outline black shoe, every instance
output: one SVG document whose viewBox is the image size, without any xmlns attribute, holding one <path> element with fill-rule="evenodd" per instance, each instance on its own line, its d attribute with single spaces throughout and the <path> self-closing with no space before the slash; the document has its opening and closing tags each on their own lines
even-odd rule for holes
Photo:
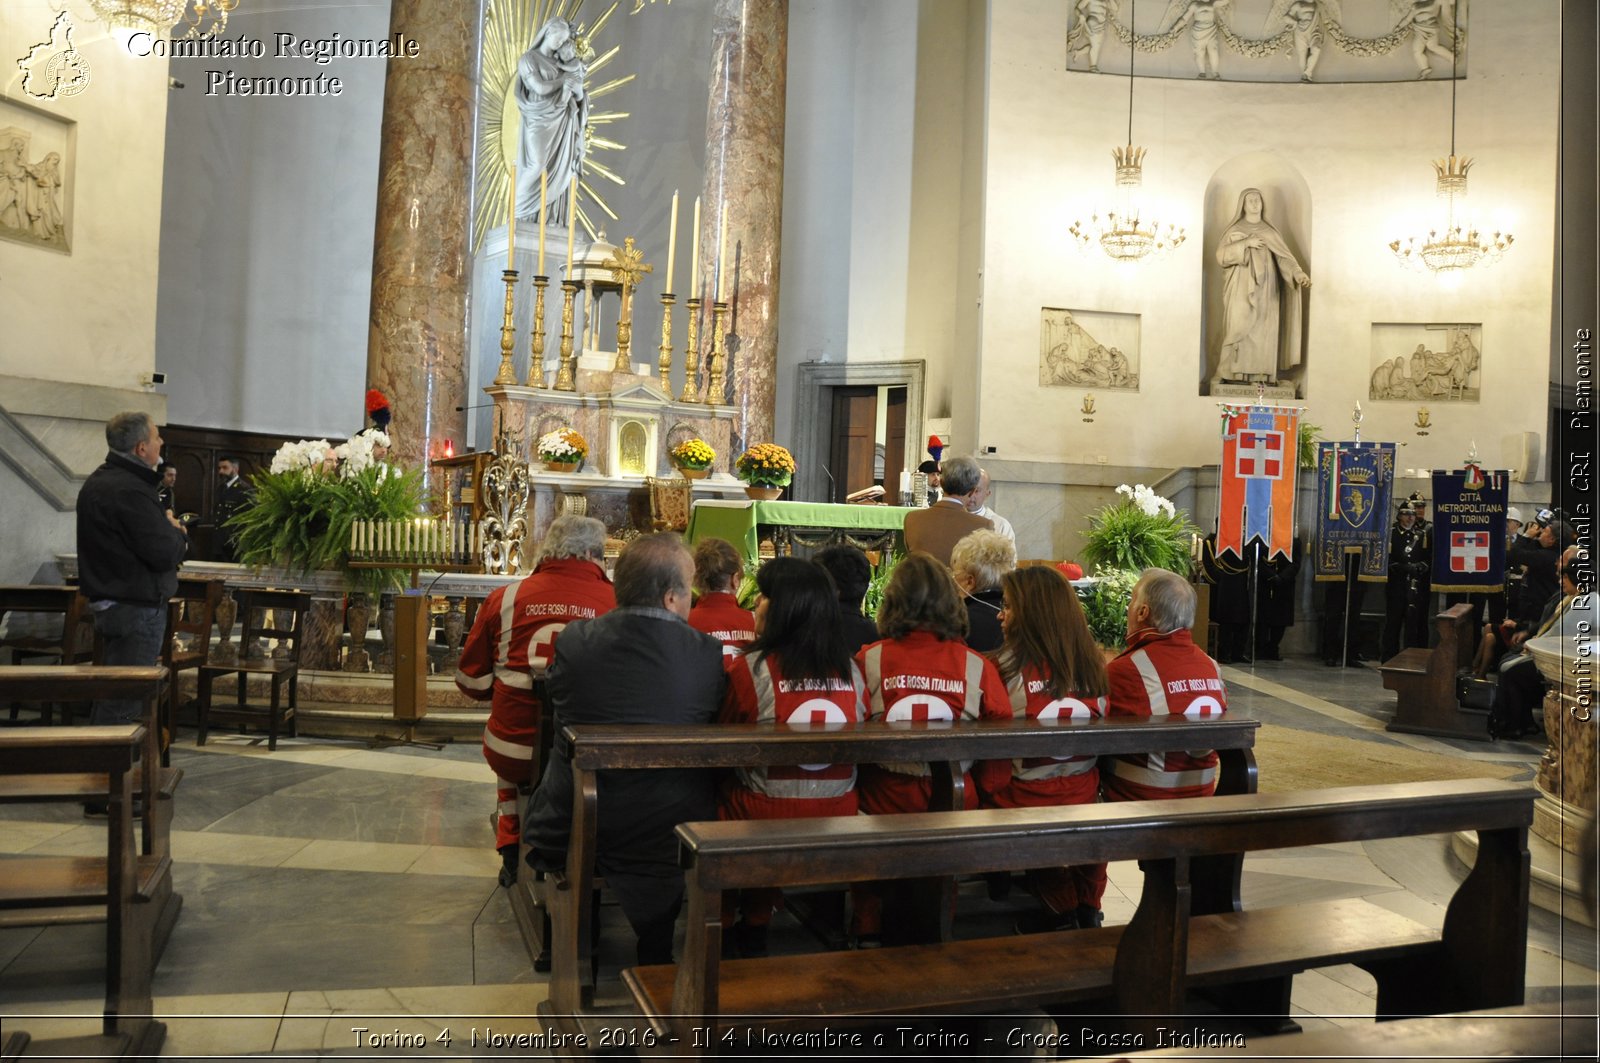
<svg viewBox="0 0 1600 1063">
<path fill-rule="evenodd" d="M 1079 905 L 1075 910 L 1078 928 L 1087 929 L 1097 928 L 1103 925 L 1103 912 L 1091 905 Z"/>
<path fill-rule="evenodd" d="M 498 877 L 499 885 L 504 888 L 509 888 L 516 883 L 518 875 L 518 854 L 519 846 L 515 844 L 509 844 L 498 849 L 503 864 Z"/>
<path fill-rule="evenodd" d="M 865 950 L 882 948 L 882 939 L 880 934 L 861 934 L 856 936 L 854 946 L 857 949 Z"/>
<path fill-rule="evenodd" d="M 1065 913 L 1058 913 L 1046 908 L 1041 910 L 1023 914 L 1015 921 L 1013 929 L 1016 934 L 1028 934 L 1047 933 L 1079 928 L 1077 910 Z"/>
</svg>

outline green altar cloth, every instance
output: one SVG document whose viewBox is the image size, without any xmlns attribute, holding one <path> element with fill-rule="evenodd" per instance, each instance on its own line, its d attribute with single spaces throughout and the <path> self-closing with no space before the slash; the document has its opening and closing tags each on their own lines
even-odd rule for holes
<svg viewBox="0 0 1600 1063">
<path fill-rule="evenodd" d="M 878 531 L 900 530 L 907 513 L 915 512 L 913 508 L 783 501 L 717 500 L 704 499 L 694 502 L 685 537 L 691 545 L 705 538 L 722 538 L 732 543 L 748 561 L 758 556 L 758 526 Z"/>
</svg>

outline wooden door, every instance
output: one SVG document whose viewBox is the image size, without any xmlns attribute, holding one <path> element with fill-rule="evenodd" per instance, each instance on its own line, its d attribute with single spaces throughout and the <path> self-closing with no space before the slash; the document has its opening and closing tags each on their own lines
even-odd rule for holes
<svg viewBox="0 0 1600 1063">
<path fill-rule="evenodd" d="M 888 388 L 886 408 L 886 424 L 883 483 L 886 492 L 884 500 L 888 505 L 910 505 L 910 500 L 901 501 L 899 496 L 901 471 L 906 468 L 908 389 L 902 386 Z"/>
<path fill-rule="evenodd" d="M 874 450 L 876 434 L 877 388 L 873 386 L 833 388 L 831 447 L 827 469 L 832 478 L 827 501 L 842 504 L 849 493 L 871 486 L 874 482 Z"/>
</svg>

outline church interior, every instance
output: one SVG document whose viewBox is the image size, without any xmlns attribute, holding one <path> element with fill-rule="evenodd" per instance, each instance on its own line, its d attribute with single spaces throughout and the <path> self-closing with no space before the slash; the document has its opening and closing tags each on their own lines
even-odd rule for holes
<svg viewBox="0 0 1600 1063">
<path fill-rule="evenodd" d="M 938 461 L 975 456 L 1020 564 L 1075 562 L 1096 577 L 1098 522 L 1139 488 L 1171 503 L 1201 596 L 1194 638 L 1216 658 L 1230 717 L 1258 720 L 1251 794 L 1496 779 L 1534 796 L 1518 910 L 1475 917 L 1525 923 L 1521 996 L 1494 1004 L 1585 1019 L 1590 1051 L 1600 1007 L 1600 946 L 1593 904 L 1596 728 L 1589 716 L 1591 628 L 1555 646 L 1535 727 L 1492 740 L 1465 674 L 1478 629 L 1445 614 L 1479 584 L 1401 591 L 1402 637 L 1389 583 L 1318 547 L 1330 522 L 1365 525 L 1387 551 L 1397 504 L 1418 499 L 1441 535 L 1440 486 L 1487 475 L 1498 515 L 1571 529 L 1574 617 L 1592 616 L 1592 334 L 1597 315 L 1595 4 L 1586 0 L 315 0 L 8 0 L 0 6 L 0 649 L 0 692 L 33 629 L 24 599 L 78 579 L 79 490 L 105 459 L 109 419 L 136 410 L 161 429 L 170 513 L 187 528 L 183 583 L 207 584 L 198 671 L 176 674 L 171 724 L 170 889 L 183 903 L 148 974 L 164 1057 L 500 1055 L 552 1032 L 566 998 L 534 960 L 521 884 L 497 882 L 496 781 L 478 744 L 489 712 L 453 679 L 480 602 L 533 570 L 536 545 L 565 514 L 604 522 L 607 560 L 653 529 L 727 536 L 749 563 L 839 540 L 887 552 L 908 513 L 934 503 Z M 1437 929 L 1491 833 L 1455 828 L 1249 852 L 1234 891 L 1247 911 L 1355 899 Z M 107 998 L 106 920 L 13 921 L 0 905 L 0 1023 L 91 1056 Z M 228 460 L 247 480 L 273 472 L 297 444 L 313 468 L 363 452 L 400 507 L 347 515 L 329 567 L 293 556 L 267 517 L 247 537 L 225 526 Z M 1268 653 L 1254 615 L 1229 617 L 1209 535 L 1228 536 L 1239 419 L 1252 409 L 1288 417 L 1271 548 L 1293 559 Z M 206 649 L 259 635 L 251 595 L 297 590 L 290 724 L 198 730 Z M 1361 961 L 1302 969 L 1283 1004 L 1304 1037 L 1368 1031 L 1387 1003 Z M 0 783 L 0 861 L 99 854 L 108 832 L 77 804 L 11 800 Z M 644 1030 L 624 982 L 634 940 L 609 894 L 596 918 L 593 1014 Z M 954 887 L 955 938 L 1002 935 L 1030 901 L 972 875 Z M 1358 518 L 1327 493 L 1326 462 L 1377 443 L 1385 465 Z M 965 1038 L 949 1058 L 1030 1054 L 976 1019 L 932 1012 L 916 1029 Z M 1105 926 L 1135 919 L 1148 871 L 1131 859 L 1110 861 Z M 774 920 L 773 953 L 818 951 L 802 902 Z M 1158 1044 L 1056 1040 L 1036 1058 L 1090 1057 Z M 49 706 L 15 699 L 0 727 L 53 723 Z M 773 443 L 789 465 L 766 479 L 740 456 Z M 1045 1017 L 1062 1038 L 1080 1029 L 1071 1008 Z M 1450 702 L 1417 725 L 1407 699 Z"/>
</svg>

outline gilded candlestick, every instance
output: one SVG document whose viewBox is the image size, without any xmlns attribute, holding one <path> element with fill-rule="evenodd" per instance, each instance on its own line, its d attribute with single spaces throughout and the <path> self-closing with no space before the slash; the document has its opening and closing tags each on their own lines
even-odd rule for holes
<svg viewBox="0 0 1600 1063">
<path fill-rule="evenodd" d="M 576 281 L 562 281 L 563 299 L 561 337 L 559 351 L 559 366 L 554 386 L 554 390 L 569 391 L 576 391 L 575 379 L 576 361 L 573 351 L 573 334 L 574 300 L 579 287 Z"/>
<path fill-rule="evenodd" d="M 713 332 L 711 352 L 708 365 L 708 384 L 705 402 L 712 405 L 721 404 L 724 398 L 726 375 L 726 321 L 730 308 L 728 302 L 718 301 L 713 303 Z"/>
<path fill-rule="evenodd" d="M 624 278 L 621 283 L 621 304 L 617 329 L 617 354 L 613 369 L 613 373 L 629 373 L 633 371 L 631 361 L 632 305 L 633 285 Z"/>
<path fill-rule="evenodd" d="M 547 276 L 535 275 L 532 279 L 535 290 L 535 299 L 527 387 L 544 388 L 545 315 L 545 291 L 549 280 Z"/>
<path fill-rule="evenodd" d="M 508 269 L 503 272 L 503 279 L 506 287 L 501 335 L 501 362 L 493 382 L 496 385 L 513 385 L 517 383 L 514 367 L 513 355 L 514 347 L 514 286 L 519 274 L 515 269 Z"/>
<path fill-rule="evenodd" d="M 670 399 L 672 392 L 670 384 L 670 374 L 672 358 L 672 308 L 675 302 L 675 295 L 669 292 L 661 295 L 660 299 L 663 307 L 658 367 L 662 389 Z"/>
<path fill-rule="evenodd" d="M 697 296 L 692 296 L 686 302 L 688 314 L 685 367 L 685 378 L 679 401 L 693 403 L 701 402 L 698 383 L 699 369 L 699 311 L 703 301 Z"/>
<path fill-rule="evenodd" d="M 611 271 L 614 280 L 621 286 L 621 308 L 619 316 L 617 358 L 612 371 L 620 373 L 632 373 L 632 368 L 630 356 L 632 325 L 632 303 L 633 293 L 644 273 L 653 272 L 653 266 L 643 262 L 643 251 L 635 246 L 635 238 L 630 236 L 625 238 L 624 246 L 616 250 L 602 263 Z"/>
</svg>

